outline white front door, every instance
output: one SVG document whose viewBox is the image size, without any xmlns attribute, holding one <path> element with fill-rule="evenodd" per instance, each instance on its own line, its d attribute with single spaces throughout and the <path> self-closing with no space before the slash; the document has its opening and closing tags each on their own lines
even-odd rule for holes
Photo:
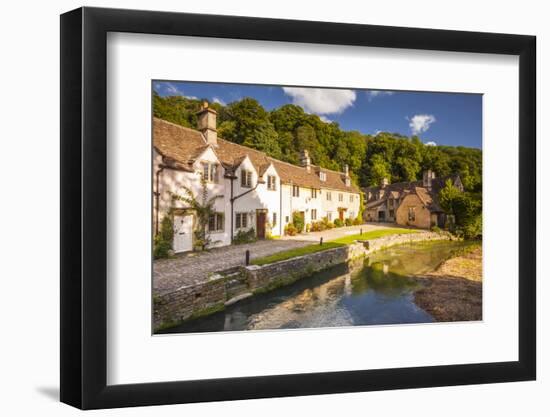
<svg viewBox="0 0 550 417">
<path fill-rule="evenodd" d="M 193 248 L 193 235 L 192 231 L 193 227 L 193 215 L 174 215 L 174 240 L 173 244 L 174 252 L 179 253 L 177 252 L 191 251 Z"/>
</svg>

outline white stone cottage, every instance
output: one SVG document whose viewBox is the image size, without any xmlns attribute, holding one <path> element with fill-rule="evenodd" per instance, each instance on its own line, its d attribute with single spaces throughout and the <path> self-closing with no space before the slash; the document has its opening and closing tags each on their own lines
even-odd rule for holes
<svg viewBox="0 0 550 417">
<path fill-rule="evenodd" d="M 359 215 L 360 191 L 351 181 L 347 167 L 341 173 L 312 165 L 306 150 L 301 154 L 301 167 L 277 160 L 259 151 L 218 138 L 216 128 L 216 112 L 205 103 L 198 115 L 198 130 L 183 127 L 157 118 L 153 118 L 153 230 L 156 235 L 164 215 L 173 215 L 174 235 L 173 248 L 176 253 L 193 250 L 193 232 L 196 222 L 194 213 L 181 202 L 173 202 L 170 192 L 183 194 L 182 186 L 188 186 L 197 196 L 202 192 L 201 176 L 206 177 L 209 196 L 220 195 L 215 204 L 216 214 L 210 218 L 209 231 L 217 246 L 229 245 L 238 231 L 253 228 L 258 238 L 265 238 L 268 233 L 274 236 L 283 235 L 285 226 L 292 221 L 293 212 L 298 212 L 302 215 L 306 224 L 326 217 L 331 221 L 337 219 L 354 219 Z"/>
</svg>

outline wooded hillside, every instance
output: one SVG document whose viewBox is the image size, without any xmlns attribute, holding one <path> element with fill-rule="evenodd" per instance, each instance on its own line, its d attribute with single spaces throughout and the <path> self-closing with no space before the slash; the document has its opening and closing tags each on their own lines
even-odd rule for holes
<svg viewBox="0 0 550 417">
<path fill-rule="evenodd" d="M 425 169 L 432 169 L 439 177 L 458 172 L 467 191 L 480 193 L 482 186 L 482 153 L 480 149 L 448 146 L 426 146 L 417 136 L 408 137 L 397 133 L 383 132 L 373 136 L 356 131 L 343 131 L 337 122 L 326 123 L 316 115 L 308 114 L 299 106 L 289 104 L 268 112 L 254 98 L 244 98 L 224 106 L 216 102 L 209 105 L 218 112 L 218 135 L 224 139 L 260 150 L 275 158 L 298 165 L 300 150 L 308 149 L 313 163 L 329 169 L 342 170 L 343 164 L 348 164 L 355 182 L 362 186 L 379 185 L 384 176 L 392 182 L 420 180 Z M 202 101 L 178 96 L 161 97 L 154 92 L 153 103 L 154 116 L 188 127 L 196 128 L 196 113 L 200 108 Z"/>
</svg>

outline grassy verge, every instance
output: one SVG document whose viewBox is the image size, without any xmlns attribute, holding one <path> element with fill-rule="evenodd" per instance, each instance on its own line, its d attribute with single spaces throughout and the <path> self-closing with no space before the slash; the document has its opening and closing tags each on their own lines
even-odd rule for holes
<svg viewBox="0 0 550 417">
<path fill-rule="evenodd" d="M 289 259 L 296 257 L 318 252 L 343 246 L 350 244 L 357 240 L 367 240 L 374 239 L 393 234 L 401 234 L 416 233 L 419 231 L 399 228 L 376 230 L 359 234 L 350 235 L 330 241 L 326 242 L 322 245 L 317 243 L 310 245 L 286 251 L 284 251 L 268 256 L 254 259 L 250 262 L 255 265 L 263 265 Z"/>
<path fill-rule="evenodd" d="M 410 229 L 398 228 L 392 228 L 388 229 L 383 229 L 366 232 L 362 234 L 357 234 L 346 236 L 331 241 L 334 242 L 346 244 L 350 244 L 357 240 L 368 240 L 375 239 L 386 236 L 390 235 L 399 234 L 408 234 L 419 233 L 419 231 Z"/>
<path fill-rule="evenodd" d="M 318 243 L 294 249 L 273 254 L 273 255 L 268 256 L 251 260 L 251 263 L 255 265 L 262 265 L 276 262 L 296 257 L 331 249 L 338 247 L 345 246 L 344 243 L 331 242 L 327 242 L 322 245 L 318 244 Z"/>
</svg>

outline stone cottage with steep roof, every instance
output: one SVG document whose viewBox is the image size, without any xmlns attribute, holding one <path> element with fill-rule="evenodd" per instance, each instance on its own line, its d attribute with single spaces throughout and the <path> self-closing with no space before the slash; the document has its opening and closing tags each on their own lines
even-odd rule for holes
<svg viewBox="0 0 550 417">
<path fill-rule="evenodd" d="M 464 188 L 458 174 L 445 177 L 437 177 L 433 171 L 428 170 L 423 173 L 422 181 L 404 182 L 389 184 L 387 180 L 383 180 L 380 186 L 364 188 L 365 202 L 365 209 L 363 213 L 363 219 L 368 222 L 386 222 L 428 229 L 434 226 L 443 227 L 447 219 L 447 215 L 439 204 L 439 191 L 444 187 L 447 180 L 451 180 L 452 184 L 462 192 Z"/>
<path fill-rule="evenodd" d="M 193 231 L 197 225 L 196 216 L 183 202 L 172 200 L 171 193 L 182 194 L 182 186 L 188 187 L 196 195 L 202 192 L 201 177 L 205 177 L 209 196 L 219 196 L 215 202 L 215 213 L 209 220 L 209 232 L 217 247 L 230 244 L 238 232 L 253 229 L 257 238 L 264 238 L 268 235 L 279 236 L 283 234 L 285 226 L 292 222 L 293 214 L 297 213 L 303 217 L 305 224 L 320 220 L 325 216 L 331 221 L 337 219 L 355 219 L 359 214 L 361 190 L 352 183 L 347 166 L 342 172 L 325 169 L 311 163 L 307 150 L 302 151 L 300 167 L 270 157 L 263 152 L 228 141 L 218 137 L 216 126 L 216 112 L 205 103 L 198 114 L 198 129 L 191 129 L 157 118 L 153 118 L 153 229 L 155 234 L 159 231 L 161 219 L 167 215 L 172 216 L 174 227 L 174 238 L 173 245 L 175 252 L 189 251 L 194 248 Z"/>
</svg>

